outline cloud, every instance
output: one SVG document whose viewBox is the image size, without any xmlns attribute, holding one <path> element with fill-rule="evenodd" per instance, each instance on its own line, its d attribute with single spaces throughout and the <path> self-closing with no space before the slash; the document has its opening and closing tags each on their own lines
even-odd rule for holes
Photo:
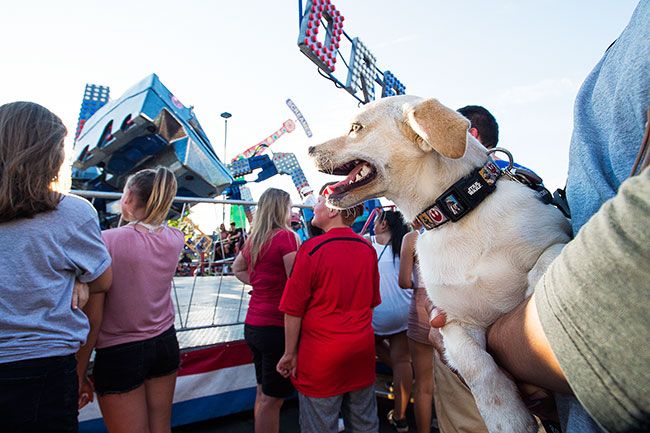
<svg viewBox="0 0 650 433">
<path fill-rule="evenodd" d="M 563 96 L 572 95 L 577 92 L 578 86 L 575 82 L 568 78 L 560 78 L 558 79 L 545 79 L 539 82 L 533 84 L 513 87 L 506 90 L 498 96 L 498 101 L 500 105 L 515 105 L 537 103 L 541 101 Z"/>
</svg>

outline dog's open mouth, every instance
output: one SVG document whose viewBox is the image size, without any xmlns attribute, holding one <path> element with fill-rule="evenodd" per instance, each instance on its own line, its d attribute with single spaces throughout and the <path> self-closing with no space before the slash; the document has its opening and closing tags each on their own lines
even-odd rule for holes
<svg viewBox="0 0 650 433">
<path fill-rule="evenodd" d="M 339 175 L 346 175 L 345 179 L 335 184 L 330 186 L 333 195 L 340 196 L 362 186 L 366 185 L 375 179 L 377 175 L 377 170 L 373 165 L 363 160 L 354 160 L 343 165 L 337 167 L 332 170 L 330 174 Z"/>
</svg>

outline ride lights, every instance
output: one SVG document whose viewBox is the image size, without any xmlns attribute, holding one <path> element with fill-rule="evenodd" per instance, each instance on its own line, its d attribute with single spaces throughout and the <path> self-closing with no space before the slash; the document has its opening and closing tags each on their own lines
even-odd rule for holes
<svg viewBox="0 0 650 433">
<path fill-rule="evenodd" d="M 292 180 L 298 191 L 305 186 L 309 185 L 307 180 L 294 153 L 274 153 L 273 158 L 273 162 L 280 174 L 287 174 L 291 176 Z"/>
<path fill-rule="evenodd" d="M 389 71 L 384 71 L 383 76 L 382 97 L 401 95 L 405 95 L 405 86 Z"/>
<path fill-rule="evenodd" d="M 335 70 L 336 57 L 343 31 L 343 24 L 344 18 L 331 2 L 331 0 L 309 0 L 304 14 L 301 21 L 298 44 L 301 51 L 322 69 L 330 73 Z M 325 20 L 324 26 L 321 26 L 321 19 Z"/>
<path fill-rule="evenodd" d="M 375 100 L 374 84 L 376 76 L 376 58 L 360 40 L 356 36 L 352 42 L 352 46 L 346 88 L 353 94 L 362 89 L 364 96 L 365 103 Z"/>
<path fill-rule="evenodd" d="M 79 116 L 77 128 L 75 134 L 75 141 L 79 136 L 87 120 L 97 111 L 108 102 L 110 94 L 110 89 L 108 86 L 104 86 L 92 84 L 86 84 L 82 103 Z"/>
<path fill-rule="evenodd" d="M 333 0 L 307 0 L 307 5 L 303 15 L 302 10 L 303 0 L 299 0 L 300 8 L 300 31 L 298 42 L 300 50 L 315 63 L 328 79 L 335 83 L 338 87 L 343 88 L 362 104 L 375 100 L 375 83 L 381 85 L 381 97 L 405 94 L 405 87 L 390 71 L 380 72 L 385 69 L 376 66 L 376 58 L 358 38 L 351 38 L 343 29 L 344 18 L 332 3 Z M 348 57 L 340 52 L 346 50 L 351 45 L 350 61 L 348 65 L 344 63 L 344 71 L 347 67 L 347 82 L 343 81 L 333 74 L 338 53 L 344 59 Z M 343 49 L 339 50 L 340 42 L 343 35 L 351 44 L 344 43 Z M 346 73 L 341 71 L 341 78 Z M 308 135 L 308 129 L 303 125 Z M 296 113 L 301 124 L 300 116 Z"/>
</svg>

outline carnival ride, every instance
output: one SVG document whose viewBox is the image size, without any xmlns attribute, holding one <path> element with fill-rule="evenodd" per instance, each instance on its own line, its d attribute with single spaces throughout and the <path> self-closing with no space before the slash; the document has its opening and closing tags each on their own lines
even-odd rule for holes
<svg viewBox="0 0 650 433">
<path fill-rule="evenodd" d="M 249 188 L 244 185 L 249 182 L 244 176 L 252 173 L 256 170 L 261 170 L 253 182 L 262 182 L 277 174 L 285 174 L 290 176 L 295 187 L 301 196 L 304 188 L 309 187 L 309 183 L 294 153 L 272 153 L 272 158 L 264 154 L 277 140 L 286 134 L 292 133 L 296 128 L 294 119 L 287 119 L 282 126 L 263 140 L 248 148 L 233 158 L 228 168 L 235 179 L 226 190 L 226 196 L 230 199 L 253 201 Z M 287 99 L 286 104 L 296 116 L 305 133 L 309 139 L 313 135 L 309 126 L 303 115 L 291 99 Z M 252 206 L 243 205 L 244 212 L 249 223 L 252 222 Z M 231 208 L 231 221 L 237 219 L 237 208 Z"/>
<path fill-rule="evenodd" d="M 175 173 L 179 186 L 177 194 L 190 197 L 213 197 L 223 192 L 228 199 L 254 201 L 243 177 L 261 168 L 254 182 L 261 182 L 277 174 L 289 175 L 298 191 L 310 185 L 293 153 L 274 153 L 272 158 L 263 154 L 277 139 L 297 129 L 294 119 L 287 119 L 280 128 L 262 140 L 234 157 L 229 165 L 220 161 L 192 109 L 184 106 L 160 81 L 156 74 L 152 74 L 128 90 L 117 100 L 109 101 L 110 87 L 91 84 L 86 85 L 75 136 L 73 172 L 73 187 L 78 190 L 109 191 L 121 191 L 129 175 L 140 169 L 164 164 Z M 104 227 L 114 222 L 117 209 L 102 199 L 94 201 Z M 308 137 L 313 135 L 305 118 L 292 100 L 286 99 L 287 104 Z M 250 223 L 252 213 L 250 206 L 245 206 L 246 216 Z"/>
<path fill-rule="evenodd" d="M 224 194 L 230 199 L 251 199 L 244 176 L 260 170 L 254 182 L 262 182 L 277 174 L 289 174 L 299 193 L 308 183 L 295 155 L 290 153 L 264 154 L 275 141 L 296 129 L 295 120 L 289 119 L 275 132 L 246 150 L 228 164 L 218 158 L 191 107 L 186 107 L 153 74 L 136 84 L 117 100 L 109 102 L 110 88 L 87 84 L 75 137 L 73 173 L 73 187 L 80 192 L 86 191 L 98 210 L 103 227 L 115 224 L 117 199 L 129 175 L 139 169 L 160 165 L 168 166 L 176 175 L 180 191 L 174 206 L 180 216 L 177 223 L 186 233 L 188 248 L 199 253 L 209 250 L 214 239 L 201 231 L 185 218 L 187 207 L 179 202 L 206 202 L 205 198 Z M 247 287 L 224 275 L 223 265 L 219 276 L 195 277 L 175 278 L 173 288 L 177 330 L 182 352 L 182 362 L 175 391 L 172 425 L 176 426 L 251 409 L 255 398 L 256 386 L 251 354 L 243 340 L 242 326 L 247 306 Z M 330 0 L 307 0 L 303 13 L 303 0 L 299 0 L 299 48 L 318 68 L 319 73 L 350 94 L 361 104 L 374 100 L 377 93 L 381 97 L 404 93 L 405 87 L 390 71 L 379 69 L 375 57 L 357 37 L 352 38 L 343 29 L 344 18 Z M 80 432 L 105 432 L 97 402 L 80 410 Z M 365 216 L 358 221 L 358 228 L 368 227 L 380 203 L 367 203 Z M 307 122 L 291 100 L 286 102 L 309 138 L 312 134 Z M 347 78 L 337 78 L 335 66 L 339 58 L 347 70 Z M 351 52 L 347 61 L 341 51 L 348 42 Z M 380 84 L 381 93 L 375 91 L 375 84 Z"/>
<path fill-rule="evenodd" d="M 152 74 L 129 89 L 118 100 L 108 101 L 109 88 L 90 84 L 86 86 L 75 139 L 72 179 L 74 189 L 101 191 L 121 191 L 129 175 L 140 169 L 161 165 L 169 168 L 177 178 L 179 195 L 193 197 L 212 197 L 221 193 L 233 180 L 225 165 L 220 161 L 191 107 L 184 106 L 161 82 L 156 74 Z M 94 202 L 104 226 L 109 225 L 114 218 L 114 214 L 104 201 L 98 200 Z"/>
</svg>

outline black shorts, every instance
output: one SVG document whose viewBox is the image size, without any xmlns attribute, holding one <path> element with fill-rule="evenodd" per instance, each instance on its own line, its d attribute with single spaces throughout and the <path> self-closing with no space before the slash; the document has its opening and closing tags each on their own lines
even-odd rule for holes
<svg viewBox="0 0 650 433">
<path fill-rule="evenodd" d="M 255 367 L 257 383 L 261 385 L 263 393 L 269 396 L 279 398 L 285 398 L 289 397 L 293 394 L 294 390 L 290 380 L 283 377 L 277 372 L 276 368 L 277 364 L 284 353 L 285 343 L 284 332 L 284 328 L 273 326 L 256 326 L 245 324 L 244 330 L 245 334 L 245 339 L 253 354 L 253 360 Z"/>
<path fill-rule="evenodd" d="M 159 335 L 147 340 L 126 343 L 96 350 L 93 373 L 95 388 L 98 395 L 123 393 L 136 389 L 148 379 L 165 376 L 176 372 L 180 365 L 180 352 L 174 326 Z"/>
</svg>

